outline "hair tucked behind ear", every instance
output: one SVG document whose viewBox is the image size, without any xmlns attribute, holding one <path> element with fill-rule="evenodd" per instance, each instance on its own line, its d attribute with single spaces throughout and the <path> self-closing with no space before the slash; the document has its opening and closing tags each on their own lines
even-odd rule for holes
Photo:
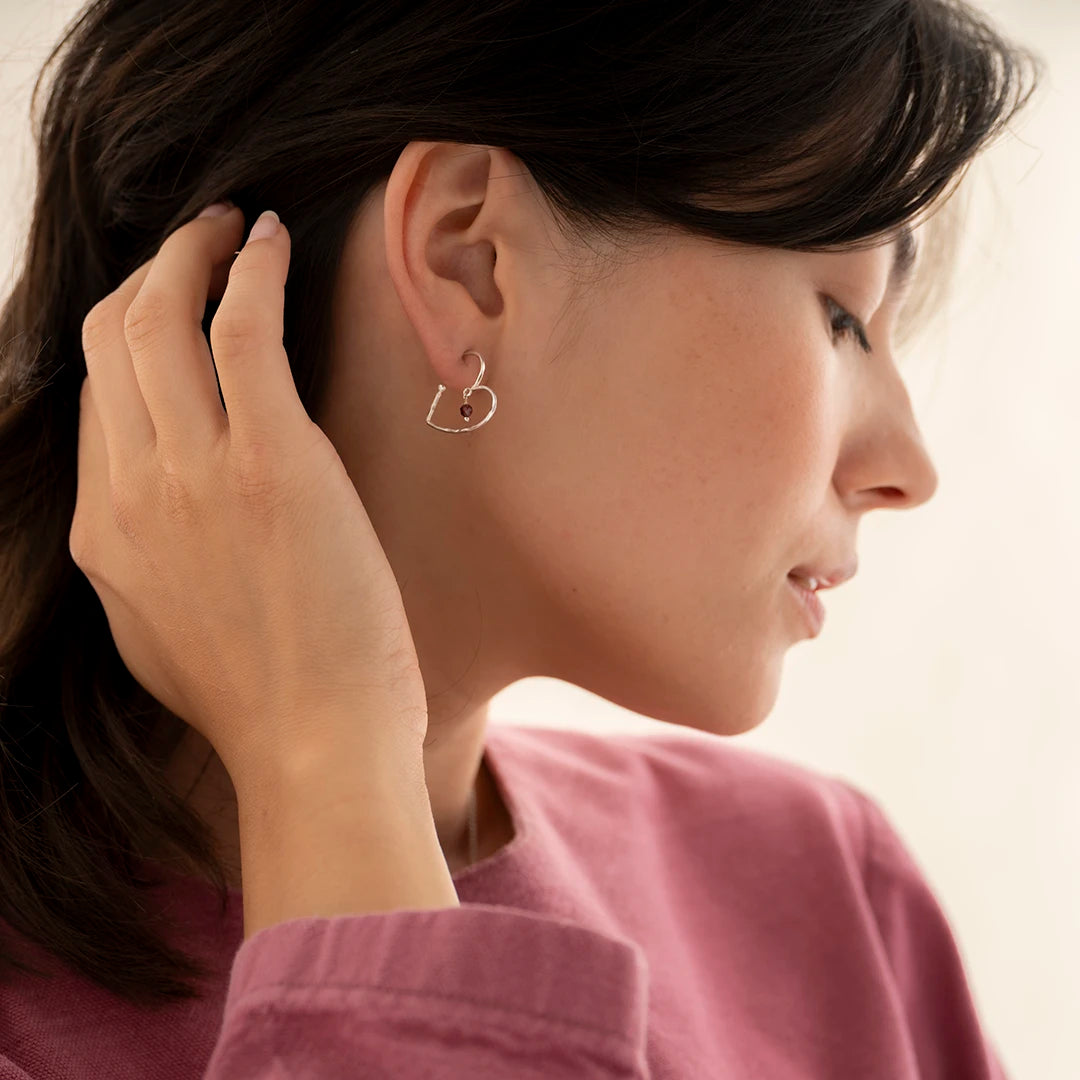
<svg viewBox="0 0 1080 1080">
<path fill-rule="evenodd" d="M 166 235 L 220 196 L 231 196 L 248 217 L 270 206 L 289 224 L 293 250 L 285 310 L 285 342 L 301 399 L 312 417 L 320 414 L 330 342 L 330 299 L 348 226 L 366 194 L 387 177 L 408 141 L 433 140 L 508 148 L 528 167 L 567 236 L 625 238 L 643 230 L 674 229 L 707 237 L 808 250 L 873 241 L 941 201 L 977 151 L 998 133 L 1033 90 L 1038 61 L 998 36 L 972 9 L 951 0 L 683 0 L 625 0 L 617 4 L 523 0 L 411 2 L 348 0 L 96 0 L 73 22 L 42 69 L 33 100 L 38 174 L 25 258 L 0 320 L 0 915 L 11 931 L 0 948 L 0 972 L 32 971 L 14 950 L 20 938 L 129 1002 L 154 1006 L 200 994 L 190 982 L 207 972 L 192 958 L 172 950 L 147 908 L 144 888 L 154 880 L 137 852 L 171 847 L 228 895 L 210 831 L 164 782 L 162 770 L 185 727 L 136 684 L 117 655 L 98 596 L 71 560 L 68 544 L 76 490 L 82 320 L 94 304 L 155 253 Z"/>
</svg>

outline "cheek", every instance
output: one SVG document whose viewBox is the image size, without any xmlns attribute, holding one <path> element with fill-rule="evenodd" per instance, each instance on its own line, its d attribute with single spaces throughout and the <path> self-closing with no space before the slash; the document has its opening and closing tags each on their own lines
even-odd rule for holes
<svg viewBox="0 0 1080 1080">
<path fill-rule="evenodd" d="M 661 549 L 689 556 L 695 547 L 715 565 L 719 556 L 729 560 L 767 540 L 795 491 L 821 484 L 821 471 L 831 437 L 828 409 L 835 370 L 806 325 L 786 314 L 783 302 L 765 291 L 723 299 L 702 297 L 698 295 L 625 314 L 620 328 L 611 327 L 610 341 L 618 342 L 615 365 L 599 364 L 585 373 L 581 401 L 604 402 L 591 422 L 580 416 L 565 436 L 579 446 L 578 460 L 588 463 L 599 505 Z"/>
<path fill-rule="evenodd" d="M 743 558 L 772 538 L 782 550 L 800 538 L 774 536 L 777 522 L 798 492 L 815 485 L 820 500 L 823 468 L 833 433 L 826 430 L 835 372 L 813 333 L 812 312 L 796 311 L 777 288 L 753 279 L 746 288 L 708 291 L 700 288 L 700 267 L 645 275 L 622 286 L 610 302 L 599 305 L 571 349 L 560 354 L 556 368 L 540 364 L 544 377 L 527 387 L 535 408 L 525 421 L 506 483 L 515 483 L 532 514 L 562 546 L 576 537 L 588 559 L 601 549 L 608 568 L 640 573 L 643 567 L 657 581 L 666 562 L 680 563 L 686 573 Z M 669 584 L 676 584 L 678 567 L 671 568 Z"/>
</svg>

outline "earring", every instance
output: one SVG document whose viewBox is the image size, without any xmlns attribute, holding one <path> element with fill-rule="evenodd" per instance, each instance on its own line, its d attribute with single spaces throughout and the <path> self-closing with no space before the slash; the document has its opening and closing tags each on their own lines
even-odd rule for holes
<svg viewBox="0 0 1080 1080">
<path fill-rule="evenodd" d="M 467 425 L 473 412 L 473 407 L 469 402 L 469 398 L 475 390 L 485 390 L 490 394 L 492 403 L 490 411 L 479 422 L 468 427 L 452 429 L 433 424 L 431 419 L 438 403 L 443 393 L 448 387 L 440 384 L 426 418 L 426 423 L 437 430 L 452 433 L 467 433 L 475 430 L 489 421 L 494 414 L 497 407 L 497 399 L 494 391 L 489 386 L 481 385 L 485 373 L 486 367 L 483 357 L 477 352 L 473 350 L 468 350 L 461 356 L 476 355 L 480 361 L 480 370 L 475 382 L 470 386 L 462 390 L 463 402 L 459 410 Z"/>
</svg>

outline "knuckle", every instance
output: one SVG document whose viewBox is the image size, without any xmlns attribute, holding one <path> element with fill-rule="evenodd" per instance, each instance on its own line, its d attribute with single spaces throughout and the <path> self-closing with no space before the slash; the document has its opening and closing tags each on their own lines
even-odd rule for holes
<svg viewBox="0 0 1080 1080">
<path fill-rule="evenodd" d="M 260 329 L 258 321 L 253 312 L 221 307 L 211 324 L 210 332 L 212 344 L 232 351 L 253 346 L 259 337 Z"/>
<path fill-rule="evenodd" d="M 90 352 L 98 348 L 108 340 L 115 319 L 114 307 L 111 296 L 101 300 L 93 306 L 83 319 L 81 330 L 81 336 L 84 352 Z"/>
<path fill-rule="evenodd" d="M 88 566 L 93 556 L 89 533 L 80 515 L 76 512 L 74 516 L 69 534 L 69 552 L 75 565 L 81 568 Z"/>
<path fill-rule="evenodd" d="M 134 541 L 138 534 L 137 512 L 135 496 L 128 485 L 110 479 L 109 488 L 109 506 L 113 525 L 121 535 L 130 541 Z"/>
<path fill-rule="evenodd" d="M 242 450 L 232 456 L 229 478 L 231 490 L 245 507 L 248 513 L 254 513 L 257 517 L 272 514 L 280 500 L 280 491 L 282 482 L 281 451 L 270 439 L 256 438 L 247 440 Z"/>
<path fill-rule="evenodd" d="M 123 323 L 125 337 L 130 345 L 137 345 L 156 338 L 162 333 L 170 318 L 170 305 L 166 298 L 157 292 L 148 292 L 144 290 L 137 295 L 125 312 Z"/>
<path fill-rule="evenodd" d="M 268 275 L 277 274 L 280 262 L 280 254 L 273 244 L 263 244 L 256 242 L 243 248 L 239 257 L 231 264 L 229 275 L 230 281 L 245 279 L 253 274 L 265 279 Z"/>
<path fill-rule="evenodd" d="M 163 513 L 170 525 L 183 525 L 192 523 L 197 517 L 197 500 L 196 493 L 188 477 L 175 468 L 167 466 L 162 469 L 159 480 L 159 494 Z"/>
</svg>

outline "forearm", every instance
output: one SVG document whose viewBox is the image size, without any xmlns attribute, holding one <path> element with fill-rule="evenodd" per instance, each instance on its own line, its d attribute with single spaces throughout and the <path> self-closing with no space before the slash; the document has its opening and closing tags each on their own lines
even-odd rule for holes
<svg viewBox="0 0 1080 1080">
<path fill-rule="evenodd" d="M 425 785 L 416 779 L 422 761 L 403 769 L 336 750 L 331 760 L 317 757 L 246 777 L 237 788 L 241 853 L 245 940 L 261 929 L 296 917 L 370 913 L 403 909 L 437 909 L 461 906 L 437 836 Z"/>
</svg>

